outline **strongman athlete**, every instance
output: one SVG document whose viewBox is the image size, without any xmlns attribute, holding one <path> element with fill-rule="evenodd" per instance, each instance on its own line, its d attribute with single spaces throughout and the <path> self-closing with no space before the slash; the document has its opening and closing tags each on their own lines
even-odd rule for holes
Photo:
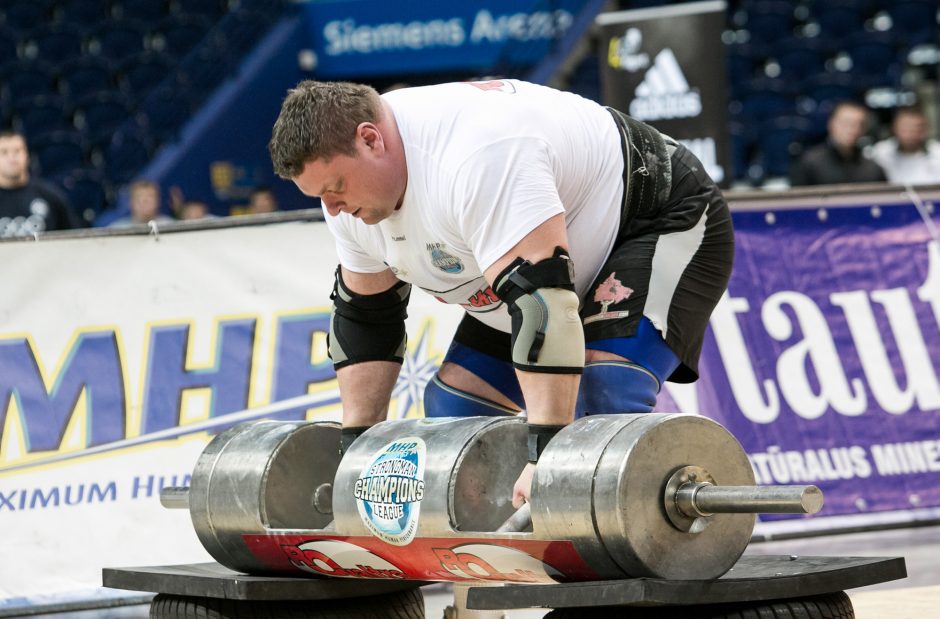
<svg viewBox="0 0 940 619">
<path fill-rule="evenodd" d="M 424 394 L 427 416 L 513 415 L 525 408 L 529 429 L 529 462 L 535 463 L 548 440 L 578 414 L 650 412 L 663 381 L 690 382 L 697 379 L 697 363 L 709 317 L 727 286 L 733 262 L 733 232 L 728 206 L 699 161 L 684 147 L 645 124 L 573 94 L 513 79 L 400 89 L 381 96 L 369 86 L 303 81 L 285 98 L 269 147 L 277 175 L 292 180 L 306 196 L 320 196 L 341 262 L 335 278 L 329 350 L 337 372 L 343 404 L 343 441 L 346 446 L 368 427 L 384 419 L 404 354 L 406 309 L 412 284 L 467 310 L 442 365 Z M 514 488 L 514 505 L 527 499 L 534 466 L 528 465 Z"/>
</svg>

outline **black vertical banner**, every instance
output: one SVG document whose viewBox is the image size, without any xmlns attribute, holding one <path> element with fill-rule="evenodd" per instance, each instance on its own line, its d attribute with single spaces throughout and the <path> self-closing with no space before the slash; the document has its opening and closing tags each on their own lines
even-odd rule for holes
<svg viewBox="0 0 940 619">
<path fill-rule="evenodd" d="M 725 51 L 721 36 L 726 21 L 724 0 L 716 0 L 600 14 L 596 19 L 601 35 L 601 69 L 602 95 L 604 103 L 651 125 L 681 142 L 697 155 L 712 178 L 724 187 L 731 181 L 730 153 L 727 126 L 727 96 Z"/>
</svg>

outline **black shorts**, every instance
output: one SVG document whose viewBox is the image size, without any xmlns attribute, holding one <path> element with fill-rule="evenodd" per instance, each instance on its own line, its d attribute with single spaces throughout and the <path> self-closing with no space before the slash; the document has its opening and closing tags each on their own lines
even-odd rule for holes
<svg viewBox="0 0 940 619">
<path fill-rule="evenodd" d="M 668 197 L 645 201 L 621 225 L 621 229 L 614 249 L 582 303 L 581 315 L 588 349 L 590 342 L 609 338 L 633 336 L 642 317 L 646 316 L 660 332 L 681 363 L 668 379 L 674 382 L 694 382 L 698 377 L 697 365 L 710 315 L 727 287 L 733 265 L 734 245 L 733 228 L 729 209 L 718 187 L 705 172 L 700 161 L 682 145 L 670 146 L 671 182 Z"/>
<path fill-rule="evenodd" d="M 631 191 L 630 177 L 645 169 L 656 182 L 632 184 L 632 194 L 624 196 L 620 230 L 612 252 L 582 303 L 580 315 L 584 324 L 586 348 L 591 349 L 591 341 L 634 336 L 642 317 L 646 316 L 664 337 L 666 343 L 679 359 L 679 365 L 667 380 L 683 383 L 698 379 L 697 365 L 711 313 L 726 289 L 731 274 L 734 251 L 733 228 L 729 209 L 718 187 L 705 172 L 700 161 L 684 146 L 670 142 L 667 150 L 670 167 L 657 166 L 652 159 L 625 155 L 625 195 Z M 458 328 L 453 341 L 501 360 L 511 360 L 510 335 L 487 326 L 466 313 Z M 640 124 L 646 139 L 659 138 L 654 129 L 630 119 L 633 128 Z M 634 147 L 633 143 L 624 142 L 625 150 Z M 645 148 L 639 154 L 651 152 Z"/>
</svg>

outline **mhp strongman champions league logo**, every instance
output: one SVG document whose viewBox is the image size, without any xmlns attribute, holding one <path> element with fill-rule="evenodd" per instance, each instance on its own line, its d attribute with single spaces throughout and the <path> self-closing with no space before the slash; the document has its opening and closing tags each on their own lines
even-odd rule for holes
<svg viewBox="0 0 940 619">
<path fill-rule="evenodd" d="M 376 452 L 370 465 L 363 470 L 355 484 L 354 493 L 361 518 L 373 535 L 392 545 L 408 545 L 414 537 L 417 529 L 421 501 L 424 494 L 424 472 L 426 447 L 422 438 L 408 437 L 391 442 Z"/>
</svg>

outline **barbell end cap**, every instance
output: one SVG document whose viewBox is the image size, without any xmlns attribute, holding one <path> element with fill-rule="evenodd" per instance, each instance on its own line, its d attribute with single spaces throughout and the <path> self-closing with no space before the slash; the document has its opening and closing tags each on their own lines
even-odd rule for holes
<svg viewBox="0 0 940 619">
<path fill-rule="evenodd" d="M 824 496 L 820 489 L 814 485 L 810 485 L 805 487 L 801 497 L 801 503 L 804 513 L 809 514 L 816 514 L 822 509 L 824 502 Z"/>
<path fill-rule="evenodd" d="M 163 507 L 169 509 L 189 509 L 189 487 L 166 487 L 161 490 L 160 495 L 160 502 Z"/>
</svg>

